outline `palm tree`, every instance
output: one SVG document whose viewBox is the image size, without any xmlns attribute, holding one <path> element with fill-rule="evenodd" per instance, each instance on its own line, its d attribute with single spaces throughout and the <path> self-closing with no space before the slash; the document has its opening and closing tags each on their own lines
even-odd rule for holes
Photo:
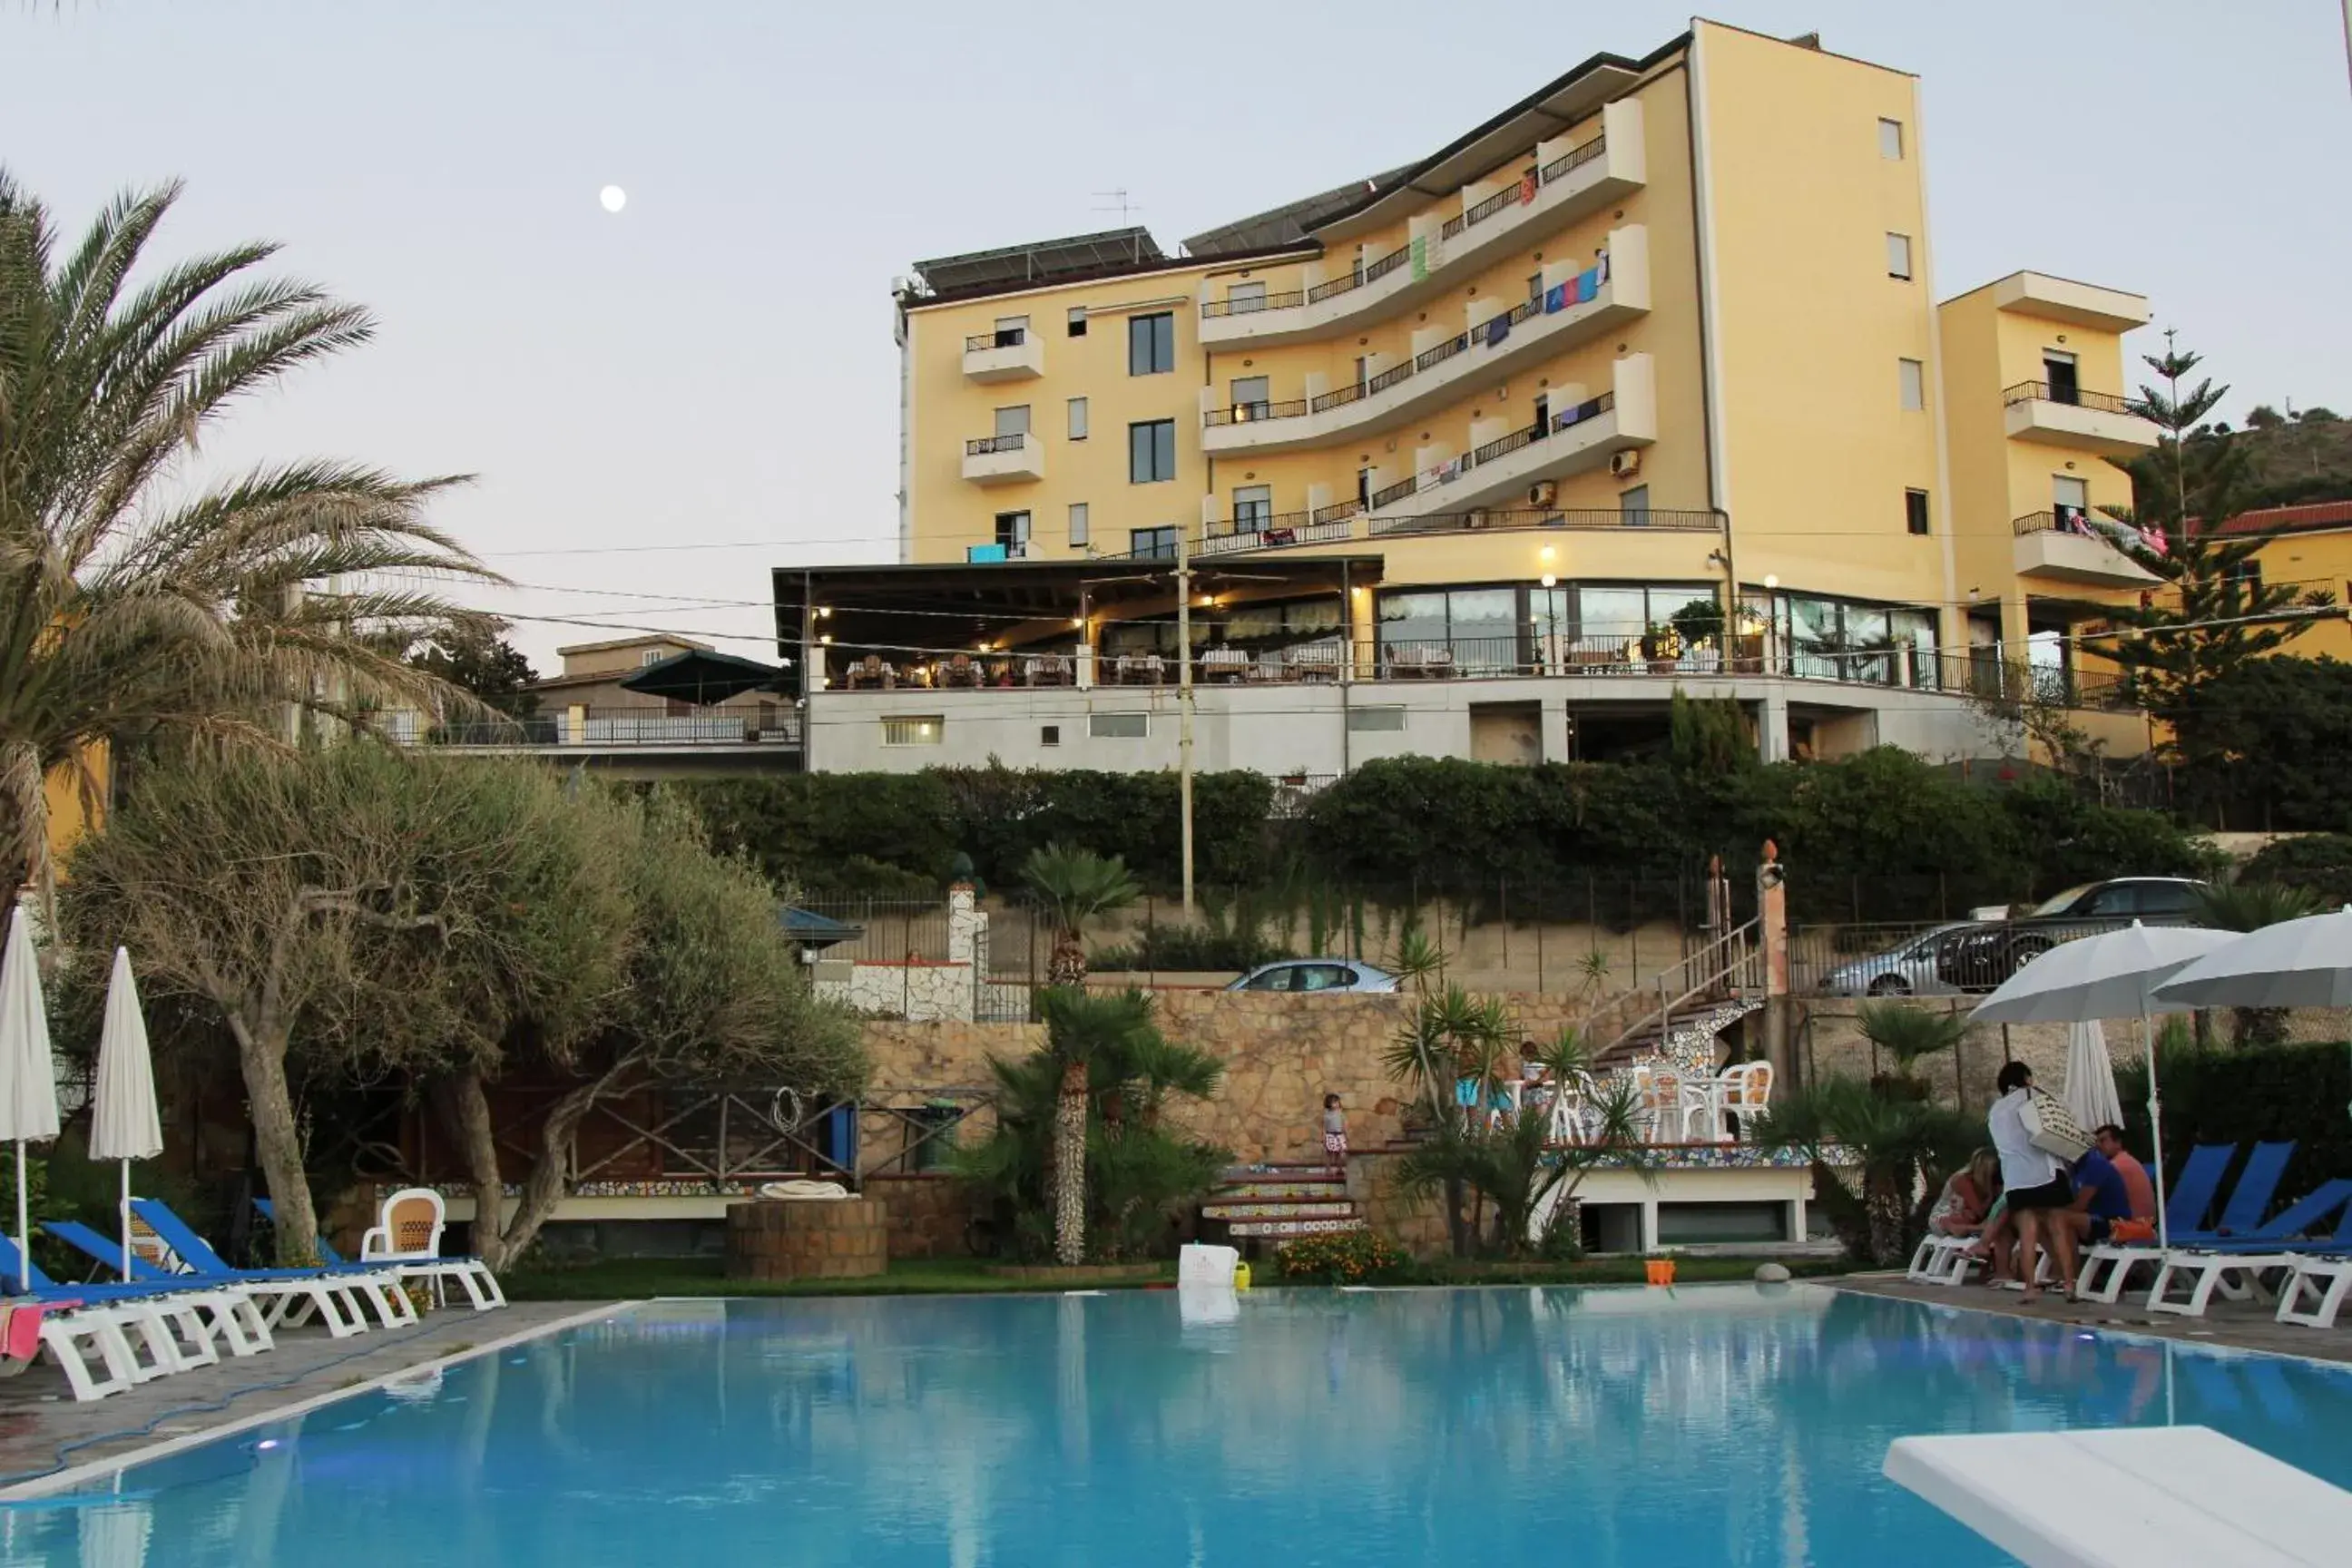
<svg viewBox="0 0 2352 1568">
<path fill-rule="evenodd" d="M 1054 986 L 1082 986 L 1087 972 L 1083 932 L 1087 921 L 1132 904 L 1141 890 L 1118 857 L 1104 857 L 1087 850 L 1050 844 L 1031 853 L 1022 869 L 1023 879 L 1055 927 L 1056 940 L 1049 961 L 1048 984 Z"/>
<path fill-rule="evenodd" d="M 1967 1032 L 1967 1016 L 1899 1002 L 1864 1002 L 1855 1012 L 1859 1031 L 1878 1048 L 1895 1058 L 1895 1072 L 1891 1082 L 1900 1084 L 1909 1098 L 1920 1098 L 1926 1091 L 1913 1070 L 1923 1058 L 1955 1049 Z"/>
<path fill-rule="evenodd" d="M 2271 881 L 2235 881 L 2205 886 L 2197 891 L 2197 914 L 2202 924 L 2216 930 L 2243 933 L 2321 912 L 2326 904 L 2319 894 L 2307 888 Z M 2231 1044 L 2236 1047 L 2280 1045 L 2286 1040 L 2288 1014 L 2284 1008 L 2232 1007 Z"/>
<path fill-rule="evenodd" d="M 316 459 L 257 466 L 205 482 L 191 482 L 183 464 L 227 411 L 293 370 L 367 341 L 373 325 L 365 312 L 303 282 L 250 276 L 276 247 L 259 242 L 142 269 L 148 245 L 181 192 L 176 184 L 118 197 L 70 248 L 62 248 L 44 205 L 0 169 L 0 875 L 50 883 L 44 780 L 70 769 L 92 793 L 84 758 L 118 733 L 164 731 L 268 743 L 291 709 L 363 720 L 366 710 L 467 700 L 373 639 L 386 627 L 478 621 L 436 594 L 388 582 L 393 574 L 493 582 L 478 561 L 423 521 L 427 503 L 456 479 L 404 480 L 360 465 Z"/>
<path fill-rule="evenodd" d="M 1925 1229 L 1926 1215 L 1949 1173 L 1964 1161 L 1981 1135 L 1982 1122 L 1924 1099 L 1885 1093 L 1891 1084 L 1839 1075 L 1790 1091 L 1757 1118 L 1756 1137 L 1763 1145 L 1798 1148 L 1809 1157 L 1815 1195 L 1853 1258 L 1875 1266 L 1897 1264 Z M 1840 1171 L 1847 1165 L 1858 1167 L 1859 1192 Z"/>
<path fill-rule="evenodd" d="M 1079 986 L 1055 985 L 1040 994 L 1040 1010 L 1047 1029 L 1046 1053 L 1061 1072 L 1051 1149 L 1054 1226 L 1057 1260 L 1073 1267 L 1084 1259 L 1086 1216 L 1086 1175 L 1091 1078 L 1098 1058 L 1108 1067 L 1114 1058 L 1130 1057 L 1145 1047 L 1141 1037 L 1154 1034 L 1150 1000 L 1139 991 L 1097 996 Z"/>
</svg>

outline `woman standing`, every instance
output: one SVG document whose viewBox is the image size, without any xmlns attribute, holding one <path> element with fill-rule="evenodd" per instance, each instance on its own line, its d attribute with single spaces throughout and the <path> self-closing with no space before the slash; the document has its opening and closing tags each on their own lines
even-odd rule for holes
<svg viewBox="0 0 2352 1568">
<path fill-rule="evenodd" d="M 2025 1301 L 2036 1300 L 2039 1254 L 2046 1240 L 2056 1258 L 2060 1278 L 2068 1299 L 2075 1295 L 2077 1261 L 2071 1227 L 2054 1221 L 2053 1211 L 2065 1209 L 2073 1198 L 2072 1185 L 2059 1158 L 2034 1144 L 2023 1117 L 2032 1096 L 2032 1074 L 2025 1063 L 2013 1061 L 2003 1066 L 1996 1080 L 2001 1093 L 1988 1113 L 1989 1131 L 1998 1154 L 2007 1211 L 2018 1231 L 2017 1272 Z"/>
</svg>

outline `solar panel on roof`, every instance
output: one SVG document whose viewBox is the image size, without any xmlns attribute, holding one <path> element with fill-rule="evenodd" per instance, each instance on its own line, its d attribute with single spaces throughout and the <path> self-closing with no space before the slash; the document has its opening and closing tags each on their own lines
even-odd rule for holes
<svg viewBox="0 0 2352 1568">
<path fill-rule="evenodd" d="M 1112 267 L 1130 266 L 1167 259 L 1147 230 L 1139 226 L 1031 243 L 915 262 L 914 269 L 932 290 L 944 293 L 994 284 L 1048 281 Z"/>
</svg>

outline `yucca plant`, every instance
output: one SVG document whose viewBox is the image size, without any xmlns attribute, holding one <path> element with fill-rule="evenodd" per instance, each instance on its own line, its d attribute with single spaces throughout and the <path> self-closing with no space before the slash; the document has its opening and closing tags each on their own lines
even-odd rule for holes
<svg viewBox="0 0 2352 1568">
<path fill-rule="evenodd" d="M 149 262 L 149 246 L 181 193 L 176 184 L 118 196 L 68 247 L 40 201 L 0 170 L 0 875 L 50 883 L 44 780 L 70 770 L 94 789 L 82 760 L 116 735 L 160 730 L 267 745 L 278 742 L 289 708 L 362 721 L 371 710 L 476 707 L 456 689 L 400 659 L 387 628 L 473 624 L 481 618 L 413 580 L 491 581 L 483 565 L 425 520 L 428 506 L 455 479 L 404 479 L 360 464 L 318 459 L 263 464 L 205 480 L 187 462 L 232 406 L 272 387 L 288 373 L 367 342 L 374 328 L 367 313 L 304 282 L 254 276 L 276 247 L 255 242 L 168 264 Z"/>
<path fill-rule="evenodd" d="M 2243 933 L 2321 912 L 2326 907 L 2321 896 L 2309 889 L 2267 880 L 2214 883 L 2197 889 L 2195 912 L 2202 924 L 2216 930 Z M 2284 1008 L 2231 1007 L 2231 1045 L 2236 1047 L 2281 1045 L 2286 1041 L 2288 1015 Z"/>
<path fill-rule="evenodd" d="M 1968 1024 L 1966 1015 L 1897 1002 L 1864 1003 L 1856 1011 L 1857 1026 L 1865 1038 L 1895 1059 L 1895 1070 L 1891 1079 L 1914 1099 L 1925 1091 L 1914 1070 L 1923 1058 L 1955 1049 L 1966 1034 Z"/>
<path fill-rule="evenodd" d="M 1048 984 L 1056 986 L 1083 985 L 1088 968 L 1083 942 L 1087 922 L 1133 903 L 1142 890 L 1119 857 L 1105 857 L 1089 850 L 1051 844 L 1032 851 L 1021 869 L 1024 885 L 1054 925 L 1056 939 L 1049 960 Z"/>
<path fill-rule="evenodd" d="M 1816 1197 L 1853 1258 L 1879 1267 L 1899 1263 L 1925 1229 L 1926 1215 L 1949 1173 L 1964 1162 L 1981 1136 L 1982 1122 L 1927 1100 L 1886 1095 L 1879 1085 L 1840 1075 L 1790 1090 L 1756 1119 L 1756 1138 L 1766 1146 L 1795 1148 L 1807 1154 Z M 1830 1157 L 1839 1152 L 1859 1163 L 1855 1176 L 1850 1179 Z"/>
</svg>

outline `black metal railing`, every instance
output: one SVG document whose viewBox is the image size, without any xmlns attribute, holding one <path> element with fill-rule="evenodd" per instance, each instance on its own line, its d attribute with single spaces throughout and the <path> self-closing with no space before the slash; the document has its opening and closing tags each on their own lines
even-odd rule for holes
<svg viewBox="0 0 2352 1568">
<path fill-rule="evenodd" d="M 1484 508 L 1374 518 L 1367 529 L 1369 537 L 1485 530 L 1557 529 L 1570 531 L 1597 531 L 1636 528 L 1692 531 L 1720 532 L 1724 515 L 1712 510 L 1667 509 L 1630 511 L 1621 509 L 1572 509 Z"/>
<path fill-rule="evenodd" d="M 995 436 L 968 440 L 966 449 L 967 457 L 1023 450 L 1030 438 L 1025 433 Z"/>
<path fill-rule="evenodd" d="M 1233 537 L 1255 537 L 1268 533 L 1293 531 L 1308 524 L 1309 514 L 1302 510 L 1276 514 L 1271 513 L 1246 514 L 1228 520 L 1212 520 L 1204 524 L 1202 533 L 1203 540 L 1216 540 Z"/>
<path fill-rule="evenodd" d="M 432 747 L 511 749 L 520 748 L 798 743 L 801 720 L 788 706 L 773 705 L 764 710 L 715 709 L 674 712 L 666 706 L 586 707 L 576 710 L 544 711 L 524 719 L 404 722 L 388 728 L 394 739 L 402 743 Z"/>
<path fill-rule="evenodd" d="M 1008 328 L 972 335 L 967 338 L 965 346 L 967 353 L 1023 346 L 1026 340 L 1026 330 L 1022 328 Z"/>
<path fill-rule="evenodd" d="M 1370 506 L 1376 511 L 1391 501 L 1401 500 L 1414 493 L 1419 487 L 1421 474 L 1415 473 L 1395 483 L 1372 491 L 1370 497 Z"/>
<path fill-rule="evenodd" d="M 1345 521 L 1361 513 L 1365 509 L 1365 501 L 1360 498 L 1352 498 L 1349 500 L 1311 510 L 1309 513 L 1309 525 L 1318 525 Z"/>
<path fill-rule="evenodd" d="M 1466 332 L 1455 335 L 1415 354 L 1411 363 L 1412 373 L 1428 370 L 1463 352 L 1469 346 L 1470 339 Z"/>
<path fill-rule="evenodd" d="M 1469 455 L 1469 462 L 1473 467 L 1492 461 L 1543 438 L 1547 432 L 1548 423 L 1539 421 L 1497 439 L 1475 447 Z"/>
<path fill-rule="evenodd" d="M 1359 400 L 1369 395 L 1369 385 L 1365 383 L 1357 383 L 1316 395 L 1308 400 L 1311 412 L 1319 412 Z"/>
<path fill-rule="evenodd" d="M 2046 401 L 2084 407 L 2098 411 L 2137 417 L 2147 417 L 2144 408 L 2135 400 L 2116 395 L 2086 391 L 2075 386 L 2056 385 L 2044 380 L 2016 384 L 2003 390 L 2004 407 L 2029 401 Z"/>
<path fill-rule="evenodd" d="M 1376 395 L 1411 376 L 1414 372 L 1414 362 L 1408 360 L 1370 377 L 1364 386 L 1366 395 Z"/>
<path fill-rule="evenodd" d="M 1539 183 L 1549 185 L 1576 169 L 1602 156 L 1606 150 L 1605 137 L 1596 137 L 1542 166 L 1538 173 Z"/>
<path fill-rule="evenodd" d="M 2138 532 L 2129 524 L 2074 507 L 2036 512 L 2012 520 L 2014 534 L 2023 537 L 2043 532 L 2066 533 L 2086 538 L 2118 550 L 2145 543 Z"/>
<path fill-rule="evenodd" d="M 1229 297 L 1220 300 L 1205 300 L 1201 302 L 1201 313 L 1205 318 L 1217 318 L 1256 313 L 1264 310 L 1294 308 L 1306 302 L 1308 296 L 1305 289 L 1265 293 L 1255 296 Z"/>
<path fill-rule="evenodd" d="M 1203 416 L 1203 424 L 1210 426 L 1305 416 L 1310 410 L 1310 402 L 1305 398 L 1277 402 L 1266 401 L 1240 404 L 1207 410 Z"/>
<path fill-rule="evenodd" d="M 1366 265 L 1360 271 L 1351 270 L 1349 274 L 1309 287 L 1305 292 L 1307 302 L 1316 302 L 1345 293 L 1376 281 L 1406 264 L 1410 257 L 1410 243 Z"/>
</svg>

